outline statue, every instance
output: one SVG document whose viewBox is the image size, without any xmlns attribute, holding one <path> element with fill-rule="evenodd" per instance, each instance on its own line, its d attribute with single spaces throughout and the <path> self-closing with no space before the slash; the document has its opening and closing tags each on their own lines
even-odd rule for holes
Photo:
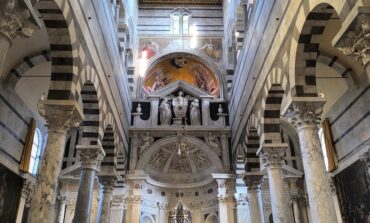
<svg viewBox="0 0 370 223">
<path fill-rule="evenodd" d="M 195 100 L 191 103 L 190 110 L 190 119 L 191 125 L 201 125 L 201 119 L 199 105 L 199 100 L 197 99 L 193 99 Z"/>
<path fill-rule="evenodd" d="M 175 113 L 175 117 L 179 119 L 186 117 L 186 115 L 188 104 L 188 99 L 182 96 L 184 95 L 182 91 L 179 91 L 177 97 L 173 99 L 172 103 L 174 112 Z"/>
<path fill-rule="evenodd" d="M 211 132 L 210 131 L 208 137 L 206 137 L 206 141 L 209 146 L 216 152 L 218 156 L 221 156 L 221 152 L 220 143 L 216 136 Z"/>
<path fill-rule="evenodd" d="M 170 125 L 172 114 L 170 106 L 168 103 L 168 99 L 166 98 L 164 98 L 159 108 L 160 114 L 160 121 L 161 125 Z"/>
<path fill-rule="evenodd" d="M 140 147 L 140 157 L 146 149 L 154 142 L 154 138 L 151 136 L 149 132 L 146 132 L 142 137 L 143 144 Z"/>
</svg>

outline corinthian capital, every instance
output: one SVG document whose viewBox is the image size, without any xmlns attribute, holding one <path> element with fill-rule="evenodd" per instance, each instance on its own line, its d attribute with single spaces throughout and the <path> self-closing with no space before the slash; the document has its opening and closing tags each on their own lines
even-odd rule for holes
<svg viewBox="0 0 370 223">
<path fill-rule="evenodd" d="M 243 179 L 245 183 L 245 184 L 248 188 L 249 193 L 250 192 L 255 191 L 259 191 L 261 187 L 262 181 L 263 183 L 263 176 L 265 175 L 259 172 L 254 173 L 250 172 L 251 173 L 247 173 L 243 174 Z"/>
<path fill-rule="evenodd" d="M 294 97 L 285 113 L 285 115 L 289 120 L 294 127 L 298 129 L 305 126 L 310 125 L 318 125 L 321 121 L 321 117 L 323 109 L 323 105 L 326 103 L 324 98 L 315 97 L 311 98 L 307 97 Z"/>
<path fill-rule="evenodd" d="M 76 148 L 77 148 L 77 152 L 81 159 L 81 164 L 83 169 L 91 169 L 95 170 L 99 172 L 100 170 L 101 162 L 103 159 L 105 155 L 105 153 L 101 146 L 97 145 L 77 145 Z"/>
<path fill-rule="evenodd" d="M 30 37 L 37 28 L 36 24 L 31 15 L 31 13 L 26 4 L 23 0 L 0 0 L 0 33 L 7 37 L 10 42 L 19 36 L 24 37 Z"/>
<path fill-rule="evenodd" d="M 110 176 L 98 176 L 98 178 L 100 182 L 100 190 L 103 192 L 108 192 L 108 193 L 113 191 L 115 183 L 116 183 L 117 177 L 114 175 Z"/>
<path fill-rule="evenodd" d="M 67 131 L 70 127 L 79 125 L 83 118 L 82 113 L 77 104 L 74 100 L 49 100 L 41 99 L 38 104 L 40 115 L 44 117 L 47 122 L 48 127 L 49 131 Z"/>
<path fill-rule="evenodd" d="M 257 153 L 260 157 L 262 160 L 264 165 L 268 168 L 281 168 L 284 163 L 284 160 L 288 146 L 288 145 L 284 143 L 279 143 L 281 144 L 265 144 L 261 147 Z"/>
<path fill-rule="evenodd" d="M 363 65 L 365 65 L 370 62 L 370 14 L 364 12 L 367 10 L 363 7 L 355 6 L 351 13 L 347 17 L 345 21 L 343 22 L 343 26 L 333 41 L 336 48 L 344 54 L 357 60 L 361 60 Z"/>
</svg>

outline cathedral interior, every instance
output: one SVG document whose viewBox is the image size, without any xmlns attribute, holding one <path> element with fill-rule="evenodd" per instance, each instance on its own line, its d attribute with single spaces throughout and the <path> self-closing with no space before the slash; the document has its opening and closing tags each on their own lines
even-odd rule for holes
<svg viewBox="0 0 370 223">
<path fill-rule="evenodd" d="M 0 0 L 0 223 L 273 223 L 370 223 L 370 0 Z"/>
</svg>

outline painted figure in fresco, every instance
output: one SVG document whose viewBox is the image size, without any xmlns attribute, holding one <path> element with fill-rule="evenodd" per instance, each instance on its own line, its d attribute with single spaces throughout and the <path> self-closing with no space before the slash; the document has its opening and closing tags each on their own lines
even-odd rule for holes
<svg viewBox="0 0 370 223">
<path fill-rule="evenodd" d="M 164 98 L 159 108 L 160 114 L 160 121 L 161 125 L 170 125 L 172 114 L 170 106 L 168 103 L 168 99 L 166 98 Z"/>
<path fill-rule="evenodd" d="M 150 86 L 149 88 L 149 92 L 153 92 L 167 85 L 169 81 L 168 78 L 168 74 L 161 71 L 162 70 L 158 70 L 154 72 L 155 77 L 155 81 L 151 88 Z"/>
<path fill-rule="evenodd" d="M 140 48 L 140 52 L 142 52 L 139 54 L 142 58 L 144 54 L 145 56 L 146 57 L 141 59 L 149 59 L 157 54 L 157 53 L 159 49 L 159 45 L 155 41 L 149 40 L 141 44 Z M 145 50 L 145 55 L 144 53 Z"/>
<path fill-rule="evenodd" d="M 191 125 L 200 125 L 201 123 L 200 117 L 199 100 L 197 99 L 193 99 L 195 100 L 191 103 L 190 110 L 190 121 Z"/>
</svg>

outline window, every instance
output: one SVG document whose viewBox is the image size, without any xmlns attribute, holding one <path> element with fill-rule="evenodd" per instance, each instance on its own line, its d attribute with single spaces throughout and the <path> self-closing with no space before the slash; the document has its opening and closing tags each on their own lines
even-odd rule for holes
<svg viewBox="0 0 370 223">
<path fill-rule="evenodd" d="M 182 8 L 178 8 L 171 14 L 172 18 L 172 30 L 173 34 L 182 35 L 186 34 L 185 35 L 189 34 L 190 20 L 191 14 L 190 16 L 190 11 L 187 9 Z"/>
<path fill-rule="evenodd" d="M 182 26 L 183 30 L 183 34 L 189 34 L 189 16 L 187 15 L 183 15 L 182 20 L 183 21 Z"/>
<path fill-rule="evenodd" d="M 32 148 L 30 162 L 29 169 L 29 173 L 33 174 L 31 175 L 36 175 L 41 154 L 42 142 L 42 136 L 40 131 L 37 127 L 35 130 L 35 131 Z"/>
<path fill-rule="evenodd" d="M 173 17 L 173 33 L 176 34 L 180 34 L 180 18 L 178 14 L 175 14 Z"/>
<path fill-rule="evenodd" d="M 328 161 L 327 150 L 326 148 L 324 135 L 323 128 L 320 128 L 318 132 L 320 142 L 322 150 L 324 160 L 325 164 L 326 170 L 328 170 Z"/>
</svg>

